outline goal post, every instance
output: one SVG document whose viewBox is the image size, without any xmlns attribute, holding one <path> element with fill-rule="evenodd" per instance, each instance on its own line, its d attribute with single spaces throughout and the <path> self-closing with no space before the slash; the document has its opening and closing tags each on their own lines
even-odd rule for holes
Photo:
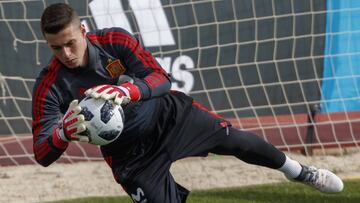
<svg viewBox="0 0 360 203">
<path fill-rule="evenodd" d="M 31 128 L 31 92 L 36 76 L 50 59 L 51 54 L 42 36 L 39 23 L 42 10 L 51 3 L 62 2 L 71 4 L 78 12 L 83 23 L 89 31 L 112 26 L 120 26 L 133 33 L 154 56 L 166 71 L 172 74 L 173 89 L 182 91 L 190 95 L 207 108 L 232 122 L 234 127 L 254 132 L 283 151 L 300 151 L 311 155 L 315 149 L 324 154 L 329 149 L 343 150 L 352 147 L 358 148 L 360 140 L 360 130 L 359 77 L 358 60 L 359 26 L 356 16 L 360 15 L 360 4 L 356 1 L 324 1 L 306 0 L 300 1 L 288 0 L 284 1 L 252 0 L 195 0 L 191 1 L 175 0 L 125 0 L 49 1 L 36 0 L 8 1 L 0 1 L 0 127 L 0 165 L 15 165 L 33 163 Z M 67 162 L 101 160 L 97 147 L 72 142 L 70 149 L 60 160 Z"/>
</svg>

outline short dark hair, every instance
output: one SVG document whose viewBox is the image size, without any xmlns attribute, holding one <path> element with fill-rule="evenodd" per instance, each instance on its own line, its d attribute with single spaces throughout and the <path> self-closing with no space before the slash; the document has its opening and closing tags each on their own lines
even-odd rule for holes
<svg viewBox="0 0 360 203">
<path fill-rule="evenodd" d="M 69 25 L 69 24 L 74 22 L 79 24 L 80 27 L 80 20 L 78 15 L 74 9 L 67 4 L 63 3 L 57 3 L 49 6 L 45 9 L 41 17 L 41 29 L 44 36 L 45 34 L 46 33 L 55 34 L 59 32 Z"/>
</svg>

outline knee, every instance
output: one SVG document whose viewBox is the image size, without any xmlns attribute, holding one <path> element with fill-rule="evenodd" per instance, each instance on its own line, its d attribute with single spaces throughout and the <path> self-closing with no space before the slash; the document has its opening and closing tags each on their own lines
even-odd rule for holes
<svg viewBox="0 0 360 203">
<path fill-rule="evenodd" d="M 234 130 L 230 131 L 231 142 L 237 149 L 245 152 L 247 151 L 251 151 L 255 149 L 259 149 L 263 147 L 266 142 L 261 138 L 257 135 L 251 132 L 244 131 L 233 129 Z"/>
</svg>

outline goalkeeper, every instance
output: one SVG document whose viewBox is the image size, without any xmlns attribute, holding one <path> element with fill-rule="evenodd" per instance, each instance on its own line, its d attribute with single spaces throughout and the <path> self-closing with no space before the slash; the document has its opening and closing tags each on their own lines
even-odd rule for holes
<svg viewBox="0 0 360 203">
<path fill-rule="evenodd" d="M 121 28 L 109 28 L 87 33 L 76 12 L 66 4 L 59 3 L 48 6 L 43 13 L 41 19 L 41 27 L 43 35 L 54 56 L 49 63 L 41 72 L 36 80 L 33 93 L 33 139 L 35 160 L 43 166 L 48 166 L 60 157 L 72 141 L 88 142 L 88 138 L 81 134 L 86 128 L 78 101 L 86 95 L 92 97 L 112 100 L 123 106 L 126 120 L 122 135 L 115 141 L 100 148 L 105 160 L 111 168 L 115 179 L 136 202 L 174 203 L 186 201 L 189 191 L 177 183 L 169 171 L 171 164 L 177 160 L 191 156 L 205 156 L 209 153 L 224 155 L 232 155 L 245 162 L 281 171 L 291 180 L 307 184 L 325 193 L 334 193 L 342 191 L 343 185 L 341 179 L 328 170 L 302 165 L 252 133 L 234 129 L 229 122 L 217 115 L 208 111 L 190 97 L 180 92 L 170 91 L 170 79 L 151 54 L 142 47 L 138 40 Z M 121 78 L 126 75 L 132 76 L 133 81 L 125 81 Z"/>
</svg>

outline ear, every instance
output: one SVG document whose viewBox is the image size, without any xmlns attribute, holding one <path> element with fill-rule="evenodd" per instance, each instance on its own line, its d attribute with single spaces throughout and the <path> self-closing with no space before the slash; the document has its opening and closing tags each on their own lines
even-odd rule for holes
<svg viewBox="0 0 360 203">
<path fill-rule="evenodd" d="M 80 26 L 80 30 L 84 37 L 86 34 L 86 29 L 84 24 L 81 24 Z"/>
</svg>

